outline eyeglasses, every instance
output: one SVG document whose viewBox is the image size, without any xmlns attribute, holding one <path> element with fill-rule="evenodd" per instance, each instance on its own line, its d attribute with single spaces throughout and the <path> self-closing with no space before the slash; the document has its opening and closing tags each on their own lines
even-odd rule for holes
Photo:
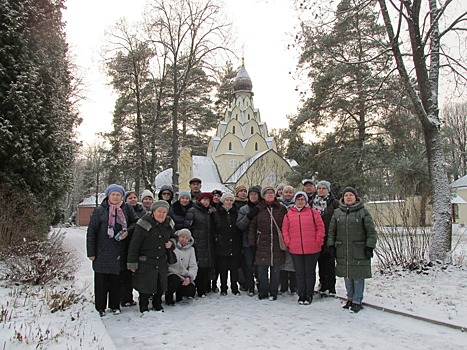
<svg viewBox="0 0 467 350">
<path fill-rule="evenodd" d="M 296 201 L 303 201 L 301 200 L 305 201 L 307 200 L 303 197 L 299 197 L 294 200 Z"/>
<path fill-rule="evenodd" d="M 171 195 L 171 193 L 169 192 L 166 192 L 162 193 L 162 195 Z"/>
</svg>

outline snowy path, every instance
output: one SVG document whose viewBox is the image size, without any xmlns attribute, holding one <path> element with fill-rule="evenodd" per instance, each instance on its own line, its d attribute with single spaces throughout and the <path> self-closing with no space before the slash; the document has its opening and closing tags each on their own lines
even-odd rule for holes
<svg viewBox="0 0 467 350">
<path fill-rule="evenodd" d="M 358 314 L 351 314 L 341 308 L 339 299 L 315 299 L 311 306 L 298 305 L 294 296 L 287 295 L 279 296 L 277 301 L 273 302 L 251 298 L 246 295 L 221 297 L 217 294 L 209 294 L 206 299 L 187 300 L 174 306 L 165 306 L 165 313 L 151 311 L 145 318 L 140 317 L 137 307 L 123 308 L 121 316 L 109 315 L 101 320 L 110 338 L 116 349 L 133 348 L 143 349 L 168 348 L 218 349 L 222 347 L 228 349 L 233 348 L 258 349 L 284 348 L 309 349 L 315 345 L 339 349 L 367 349 L 371 348 L 386 349 L 400 348 L 421 349 L 458 349 L 467 347 L 467 334 L 459 331 L 400 316 L 382 312 L 368 307 Z M 85 228 L 68 229 L 67 241 L 76 248 L 83 263 L 78 275 L 81 282 L 89 285 L 88 289 L 92 293 L 92 271 L 84 253 Z M 413 305 L 418 302 L 414 298 Z"/>
</svg>

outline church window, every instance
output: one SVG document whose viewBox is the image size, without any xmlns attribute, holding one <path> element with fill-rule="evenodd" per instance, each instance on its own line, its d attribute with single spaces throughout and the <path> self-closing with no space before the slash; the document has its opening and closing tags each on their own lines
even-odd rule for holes
<svg viewBox="0 0 467 350">
<path fill-rule="evenodd" d="M 254 133 L 254 128 L 255 127 L 251 126 L 251 135 L 255 134 Z"/>
<path fill-rule="evenodd" d="M 250 120 L 250 114 L 248 114 L 248 120 Z"/>
<path fill-rule="evenodd" d="M 258 144 L 259 143 L 255 142 L 255 151 L 258 151 Z"/>
<path fill-rule="evenodd" d="M 235 134 L 235 126 L 232 126 L 232 133 Z"/>
<path fill-rule="evenodd" d="M 233 143 L 229 142 L 229 150 L 232 150 L 232 144 Z"/>
</svg>

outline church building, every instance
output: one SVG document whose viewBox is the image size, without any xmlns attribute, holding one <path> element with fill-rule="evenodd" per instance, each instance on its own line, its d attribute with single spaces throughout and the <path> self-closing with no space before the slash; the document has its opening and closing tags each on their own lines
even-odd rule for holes
<svg viewBox="0 0 467 350">
<path fill-rule="evenodd" d="M 179 190 L 189 189 L 188 183 L 191 178 L 196 177 L 202 180 L 202 191 L 211 191 L 218 188 L 223 191 L 232 190 L 238 185 L 242 184 L 248 187 L 253 185 L 268 186 L 275 186 L 280 183 L 287 183 L 286 176 L 293 171 L 292 167 L 298 164 L 294 161 L 290 161 L 283 158 L 278 154 L 275 139 L 269 135 L 266 123 L 261 121 L 260 112 L 254 105 L 253 99 L 252 82 L 243 62 L 233 84 L 233 100 L 230 107 L 225 110 L 224 117 L 219 123 L 215 135 L 210 139 L 206 156 L 193 156 L 189 148 L 182 148 L 179 159 Z M 162 185 L 171 184 L 172 170 L 168 169 L 157 176 L 155 182 L 156 192 Z"/>
</svg>

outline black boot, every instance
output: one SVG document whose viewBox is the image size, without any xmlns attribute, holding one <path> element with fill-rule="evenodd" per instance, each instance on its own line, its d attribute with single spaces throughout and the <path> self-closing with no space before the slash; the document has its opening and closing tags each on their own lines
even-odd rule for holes
<svg viewBox="0 0 467 350">
<path fill-rule="evenodd" d="M 162 311 L 165 309 L 162 306 L 162 296 L 159 294 L 155 294 L 152 301 L 154 310 L 157 311 Z"/>
<path fill-rule="evenodd" d="M 165 299 L 166 305 L 175 305 L 175 303 L 173 297 L 173 293 L 166 292 L 165 295 Z"/>
</svg>

